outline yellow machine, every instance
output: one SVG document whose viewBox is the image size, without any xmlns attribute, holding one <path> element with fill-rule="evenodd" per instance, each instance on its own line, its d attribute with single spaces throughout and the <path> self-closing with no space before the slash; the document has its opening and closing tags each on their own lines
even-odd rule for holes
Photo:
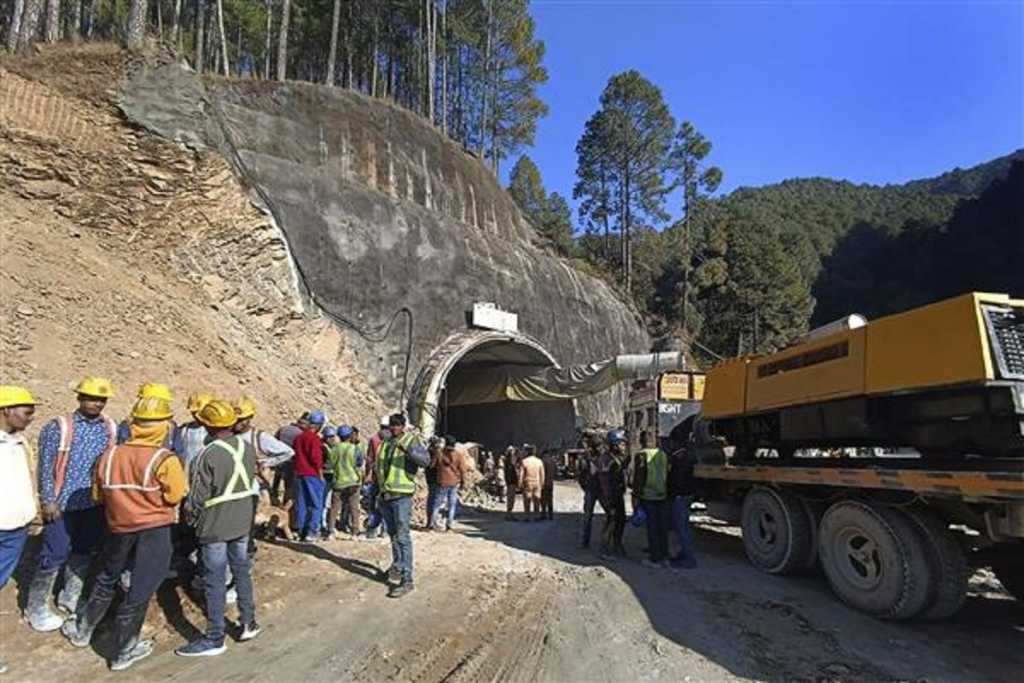
<svg viewBox="0 0 1024 683">
<path fill-rule="evenodd" d="M 971 293 L 866 323 L 840 325 L 810 333 L 802 342 L 774 354 L 730 360 L 708 373 L 702 416 L 713 422 L 715 432 L 737 447 L 740 455 L 759 448 L 775 448 L 782 457 L 802 447 L 887 446 L 916 448 L 926 455 L 962 456 L 969 455 L 1024 456 L 1024 302 L 1001 294 Z"/>
</svg>

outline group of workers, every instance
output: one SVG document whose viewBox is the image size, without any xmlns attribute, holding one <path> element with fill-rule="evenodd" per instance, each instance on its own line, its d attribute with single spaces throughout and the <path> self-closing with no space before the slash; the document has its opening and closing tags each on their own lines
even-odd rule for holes
<svg viewBox="0 0 1024 683">
<path fill-rule="evenodd" d="M 557 469 L 555 451 L 546 451 L 540 456 L 536 445 L 524 444 L 521 449 L 511 446 L 500 456 L 496 465 L 501 475 L 499 479 L 504 485 L 503 495 L 506 503 L 506 519 L 513 521 L 517 519 L 514 513 L 518 493 L 522 492 L 525 521 L 554 520 L 554 486 Z"/>
<path fill-rule="evenodd" d="M 252 576 L 253 530 L 262 483 L 273 492 L 283 480 L 294 501 L 296 527 L 303 541 L 314 542 L 321 531 L 330 538 L 342 514 L 353 537 L 361 530 L 360 491 L 366 483 L 375 488 L 374 501 L 391 541 L 393 562 L 380 576 L 390 582 L 389 597 L 400 597 L 413 589 L 410 522 L 417 469 L 431 463 L 426 449 L 398 413 L 385 419 L 364 456 L 356 428 L 327 426 L 323 412 L 313 411 L 272 435 L 254 429 L 255 404 L 245 396 L 232 403 L 205 393 L 189 396 L 187 406 L 193 420 L 181 426 L 173 421 L 173 394 L 165 384 L 142 385 L 128 418 L 119 424 L 103 413 L 115 389 L 106 378 L 86 377 L 76 386 L 77 408 L 46 423 L 40 432 L 35 486 L 32 475 L 33 450 L 25 435 L 38 403 L 26 388 L 0 384 L 0 585 L 2 589 L 18 566 L 32 521 L 42 513 L 41 545 L 28 588 L 24 615 L 31 628 L 42 633 L 60 630 L 74 647 L 85 647 L 113 604 L 119 586 L 123 594 L 113 616 L 114 654 L 109 663 L 114 672 L 126 669 L 153 652 L 154 642 L 139 638 L 149 601 L 171 571 L 173 557 L 192 557 L 206 609 L 207 627 L 200 637 L 174 651 L 181 656 L 208 656 L 224 653 L 229 582 L 240 616 L 235 638 L 242 643 L 258 636 Z M 61 584 L 54 611 L 51 600 L 58 579 Z M 87 595 L 83 591 L 88 576 L 95 576 Z M 7 671 L 7 663 L 0 659 L 0 673 Z"/>
</svg>

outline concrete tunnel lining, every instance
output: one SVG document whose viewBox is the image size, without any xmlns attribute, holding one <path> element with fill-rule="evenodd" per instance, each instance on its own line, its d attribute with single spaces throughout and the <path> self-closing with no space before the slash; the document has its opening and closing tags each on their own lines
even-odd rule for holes
<svg viewBox="0 0 1024 683">
<path fill-rule="evenodd" d="M 411 420 L 425 436 L 450 432 L 461 441 L 477 441 L 492 450 L 499 450 L 510 444 L 534 443 L 540 447 L 567 445 L 575 438 L 576 414 L 575 402 L 569 399 L 549 401 L 525 402 L 508 401 L 452 407 L 445 405 L 445 389 L 472 376 L 474 369 L 497 365 L 520 365 L 542 367 L 559 366 L 554 357 L 539 341 L 525 334 L 473 329 L 453 334 L 435 349 L 419 374 L 410 397 L 409 408 Z"/>
</svg>

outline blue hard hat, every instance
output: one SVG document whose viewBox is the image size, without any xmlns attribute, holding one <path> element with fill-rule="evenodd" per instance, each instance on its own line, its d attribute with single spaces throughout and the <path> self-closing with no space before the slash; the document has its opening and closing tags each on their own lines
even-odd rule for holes
<svg viewBox="0 0 1024 683">
<path fill-rule="evenodd" d="M 340 439 L 347 439 L 352 436 L 353 431 L 351 427 L 347 425 L 343 425 L 338 428 L 337 433 Z"/>
<path fill-rule="evenodd" d="M 323 429 L 322 434 L 323 438 L 328 438 L 336 436 L 337 432 L 335 428 L 331 426 L 328 426 Z"/>
<path fill-rule="evenodd" d="M 615 429 L 608 432 L 607 436 L 607 440 L 610 445 L 627 441 L 626 434 L 624 430 L 620 429 Z"/>
<path fill-rule="evenodd" d="M 308 419 L 311 424 L 317 425 L 321 425 L 325 423 L 326 419 L 324 413 L 318 410 L 316 411 L 310 411 Z"/>
</svg>

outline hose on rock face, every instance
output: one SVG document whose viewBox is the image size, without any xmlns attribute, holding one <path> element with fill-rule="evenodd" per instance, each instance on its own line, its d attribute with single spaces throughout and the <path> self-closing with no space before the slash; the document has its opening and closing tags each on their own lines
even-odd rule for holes
<svg viewBox="0 0 1024 683">
<path fill-rule="evenodd" d="M 207 87 L 206 81 L 200 77 L 214 119 L 228 148 L 231 162 L 247 183 L 257 194 L 271 215 L 275 223 L 279 227 L 292 258 L 302 290 L 309 299 L 323 314 L 336 323 L 352 331 L 369 343 L 381 343 L 388 338 L 399 316 L 404 314 L 407 318 L 407 335 L 401 391 L 398 411 L 404 412 L 411 358 L 414 324 L 414 314 L 408 307 L 404 306 L 394 311 L 388 321 L 377 326 L 366 327 L 342 314 L 332 310 L 314 292 L 304 270 L 295 253 L 291 239 L 284 227 L 284 221 L 276 204 L 263 188 L 242 158 L 232 136 L 228 125 L 213 94 Z"/>
</svg>

